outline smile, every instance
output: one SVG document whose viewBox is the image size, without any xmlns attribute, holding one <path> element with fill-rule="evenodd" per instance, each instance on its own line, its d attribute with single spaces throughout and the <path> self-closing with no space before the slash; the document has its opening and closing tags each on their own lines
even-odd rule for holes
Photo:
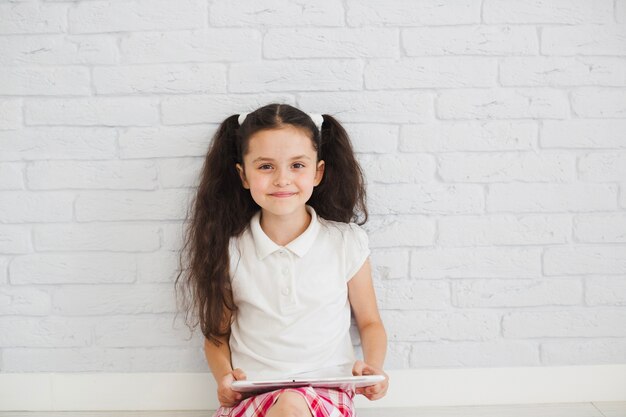
<svg viewBox="0 0 626 417">
<path fill-rule="evenodd" d="M 279 192 L 270 194 L 272 196 L 278 198 L 285 198 L 290 197 L 296 194 L 297 193 L 291 192 Z"/>
</svg>

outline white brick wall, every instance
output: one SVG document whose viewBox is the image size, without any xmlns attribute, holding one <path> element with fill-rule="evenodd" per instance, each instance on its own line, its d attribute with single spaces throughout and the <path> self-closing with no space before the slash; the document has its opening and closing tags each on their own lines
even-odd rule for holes
<svg viewBox="0 0 626 417">
<path fill-rule="evenodd" d="M 226 117 L 274 101 L 297 105 L 305 110 L 333 114 L 346 124 L 367 176 L 371 216 L 368 224 L 377 296 L 390 338 L 387 368 L 526 366 L 626 363 L 626 0 L 457 0 L 451 1 L 355 0 L 293 1 L 161 0 L 0 0 L 0 372 L 107 372 L 206 371 L 200 336 L 188 334 L 175 310 L 173 287 L 186 205 L 194 189 L 207 145 L 218 123 Z"/>
</svg>

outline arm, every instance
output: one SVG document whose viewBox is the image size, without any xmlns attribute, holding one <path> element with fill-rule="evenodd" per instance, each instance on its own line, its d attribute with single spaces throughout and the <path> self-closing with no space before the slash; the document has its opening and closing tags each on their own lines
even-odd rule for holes
<svg viewBox="0 0 626 417">
<path fill-rule="evenodd" d="M 217 383 L 218 387 L 217 392 L 220 405 L 227 407 L 233 406 L 240 402 L 243 397 L 242 394 L 235 392 L 230 388 L 231 384 L 234 380 L 245 380 L 247 375 L 240 369 L 233 370 L 231 363 L 231 355 L 229 345 L 229 336 L 224 336 L 217 339 L 222 343 L 218 346 L 205 338 L 204 345 L 205 356 L 210 369 Z"/>
<path fill-rule="evenodd" d="M 387 337 L 378 309 L 371 274 L 371 267 L 368 259 L 348 283 L 348 296 L 361 339 L 365 363 L 358 361 L 354 364 L 353 373 L 358 375 L 363 374 L 381 374 L 387 376 L 383 371 L 383 367 L 387 345 Z M 361 393 L 371 400 L 378 399 L 384 396 L 388 387 L 388 377 L 385 381 L 363 389 L 357 389 L 357 393 Z"/>
</svg>

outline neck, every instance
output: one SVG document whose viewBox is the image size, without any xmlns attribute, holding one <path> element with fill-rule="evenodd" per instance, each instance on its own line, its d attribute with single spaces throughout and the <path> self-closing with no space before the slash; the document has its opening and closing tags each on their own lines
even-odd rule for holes
<svg viewBox="0 0 626 417">
<path fill-rule="evenodd" d="M 261 214 L 260 225 L 265 234 L 274 242 L 281 246 L 285 246 L 303 233 L 309 225 L 311 220 L 311 216 L 305 208 L 302 210 L 287 216 L 275 216 L 264 211 Z"/>
</svg>

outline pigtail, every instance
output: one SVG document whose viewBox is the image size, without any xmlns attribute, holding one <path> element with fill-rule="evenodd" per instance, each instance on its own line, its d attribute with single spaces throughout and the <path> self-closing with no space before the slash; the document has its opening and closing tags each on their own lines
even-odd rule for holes
<svg viewBox="0 0 626 417">
<path fill-rule="evenodd" d="M 239 143 L 237 115 L 232 115 L 222 122 L 214 136 L 204 162 L 197 191 L 187 214 L 188 221 L 184 239 L 184 245 L 180 255 L 180 270 L 175 283 L 177 291 L 182 297 L 181 304 L 186 313 L 185 321 L 190 328 L 194 328 L 199 324 L 203 335 L 217 345 L 221 342 L 217 338 L 227 336 L 230 328 L 229 318 L 236 309 L 232 296 L 229 274 L 229 248 L 230 238 L 242 232 L 258 208 L 247 190 L 243 188 L 235 166 L 238 161 Z"/>
<path fill-rule="evenodd" d="M 320 184 L 315 188 L 309 203 L 322 218 L 346 223 L 355 222 L 361 225 L 367 221 L 368 215 L 366 204 L 366 191 L 363 173 L 354 153 L 348 134 L 338 121 L 332 116 L 325 114 L 321 132 L 321 140 L 319 152 L 320 158 L 325 161 L 325 169 L 323 178 Z"/>
</svg>

